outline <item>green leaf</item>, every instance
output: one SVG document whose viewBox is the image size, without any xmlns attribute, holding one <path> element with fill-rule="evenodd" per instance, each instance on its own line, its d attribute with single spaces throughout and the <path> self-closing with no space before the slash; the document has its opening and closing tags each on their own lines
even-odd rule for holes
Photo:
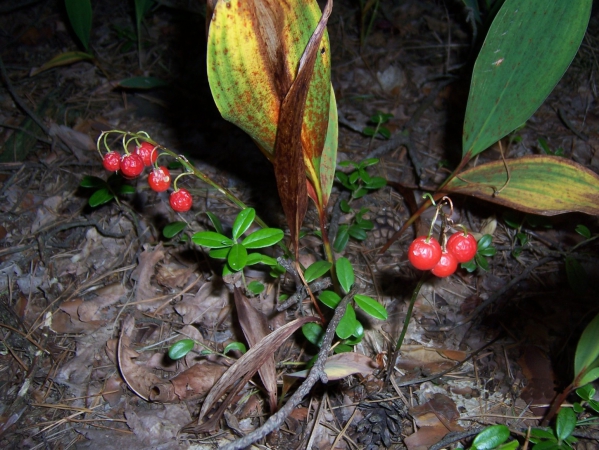
<svg viewBox="0 0 599 450">
<path fill-rule="evenodd" d="M 351 225 L 348 230 L 348 234 L 352 237 L 356 239 L 361 241 L 366 239 L 367 235 L 364 229 L 357 225 Z"/>
<path fill-rule="evenodd" d="M 221 222 L 217 216 L 211 212 L 207 211 L 205 213 L 211 222 L 215 229 L 215 231 L 221 234 L 224 234 L 224 230 L 222 226 Z"/>
<path fill-rule="evenodd" d="M 495 255 L 496 253 L 496 248 L 494 247 L 488 247 L 481 250 L 478 250 L 478 254 L 482 256 L 487 256 L 491 257 Z"/>
<path fill-rule="evenodd" d="M 445 186 L 445 191 L 469 195 L 525 212 L 548 216 L 575 211 L 593 215 L 599 215 L 599 202 L 595 199 L 599 198 L 599 175 L 579 164 L 561 157 L 537 155 L 530 155 L 519 158 L 482 164 L 462 172 Z M 506 163 L 509 168 L 509 177 L 506 169 Z"/>
<path fill-rule="evenodd" d="M 330 262 L 322 260 L 316 262 L 312 264 L 306 269 L 304 273 L 304 277 L 307 283 L 311 282 L 322 276 L 329 271 L 332 266 Z"/>
<path fill-rule="evenodd" d="M 246 208 L 239 213 L 236 218 L 233 224 L 232 231 L 234 241 L 235 240 L 239 239 L 247 230 L 251 225 L 254 219 L 256 214 L 254 208 Z"/>
<path fill-rule="evenodd" d="M 571 435 L 575 428 L 577 419 L 576 415 L 571 408 L 562 407 L 559 412 L 557 416 L 556 427 L 556 434 L 559 440 L 563 440 L 567 439 Z"/>
<path fill-rule="evenodd" d="M 475 256 L 475 261 L 479 268 L 483 270 L 484 271 L 488 271 L 489 269 L 489 264 L 487 259 L 483 256 L 478 253 Z"/>
<path fill-rule="evenodd" d="M 356 328 L 356 315 L 353 307 L 350 303 L 347 307 L 343 317 L 341 319 L 336 329 L 337 336 L 341 339 L 346 339 L 353 335 Z"/>
<path fill-rule="evenodd" d="M 356 319 L 355 325 L 354 329 L 352 333 L 353 337 L 353 339 L 356 339 L 361 340 L 364 336 L 364 329 L 362 323 L 358 320 Z M 351 336 L 350 338 L 346 339 L 345 342 L 349 342 L 352 338 Z"/>
<path fill-rule="evenodd" d="M 360 227 L 362 229 L 366 231 L 370 231 L 374 228 L 374 224 L 372 221 L 365 219 L 360 219 L 356 218 L 356 225 Z"/>
<path fill-rule="evenodd" d="M 349 213 L 351 210 L 351 208 L 347 200 L 342 200 L 340 203 L 340 210 L 345 213 Z"/>
<path fill-rule="evenodd" d="M 371 177 L 369 181 L 365 184 L 366 189 L 374 190 L 379 189 L 386 186 L 387 182 L 385 178 L 377 176 L 373 177 Z"/>
<path fill-rule="evenodd" d="M 216 259 L 227 259 L 229 253 L 231 249 L 231 247 L 224 247 L 226 248 L 211 249 L 209 253 L 209 257 Z"/>
<path fill-rule="evenodd" d="M 170 359 L 175 361 L 180 359 L 187 355 L 194 347 L 195 343 L 192 339 L 184 339 L 179 341 L 174 344 L 169 348 L 168 355 Z"/>
<path fill-rule="evenodd" d="M 507 443 L 503 444 L 496 448 L 496 450 L 517 450 L 519 447 L 519 442 L 515 440 Z"/>
<path fill-rule="evenodd" d="M 343 251 L 346 247 L 349 241 L 349 226 L 345 224 L 339 226 L 336 238 L 333 247 L 335 251 L 339 253 Z"/>
<path fill-rule="evenodd" d="M 335 354 L 344 353 L 348 353 L 353 351 L 353 347 L 349 345 L 343 344 L 338 344 L 333 350 L 333 351 Z"/>
<path fill-rule="evenodd" d="M 542 103 L 560 79 L 573 59 L 582 40 L 589 20 L 592 0 L 581 0 L 576 2 L 539 0 L 534 1 L 506 0 L 490 27 L 474 67 L 466 113 L 463 136 L 463 155 L 472 157 L 483 151 L 526 121 Z"/>
<path fill-rule="evenodd" d="M 168 83 L 165 81 L 155 77 L 150 77 L 139 76 L 135 77 L 132 77 L 121 80 L 118 82 L 118 86 L 122 88 L 131 89 L 146 90 L 158 88 L 168 86 Z"/>
<path fill-rule="evenodd" d="M 341 297 L 333 291 L 325 290 L 320 293 L 318 297 L 321 302 L 330 308 L 335 309 L 341 300 Z"/>
<path fill-rule="evenodd" d="M 93 193 L 88 200 L 88 204 L 93 208 L 109 202 L 115 197 L 108 189 L 102 188 Z"/>
<path fill-rule="evenodd" d="M 130 185 L 124 184 L 125 185 L 121 185 L 118 189 L 118 193 L 122 195 L 128 195 L 135 194 L 137 191 L 135 187 Z"/>
<path fill-rule="evenodd" d="M 380 160 L 377 158 L 368 158 L 361 161 L 360 164 L 361 167 L 367 167 L 372 166 L 378 164 Z"/>
<path fill-rule="evenodd" d="M 585 225 L 579 224 L 578 226 L 577 224 L 575 231 L 582 236 L 587 239 L 590 239 L 592 236 L 590 231 Z"/>
<path fill-rule="evenodd" d="M 590 370 L 584 373 L 582 377 L 579 382 L 580 385 L 583 385 L 594 382 L 595 380 L 599 379 L 599 367 L 595 367 Z"/>
<path fill-rule="evenodd" d="M 72 26 L 73 30 L 81 42 L 85 50 L 89 52 L 89 41 L 91 32 L 92 20 L 92 8 L 90 0 L 65 0 L 65 5 L 71 26 Z"/>
<path fill-rule="evenodd" d="M 219 233 L 208 231 L 195 233 L 192 237 L 192 241 L 197 245 L 209 248 L 218 248 L 229 247 L 233 245 L 234 241 L 227 237 Z"/>
<path fill-rule="evenodd" d="M 260 282 L 256 281 L 252 281 L 247 285 L 247 289 L 254 294 L 258 294 L 262 293 L 265 289 L 265 285 Z"/>
<path fill-rule="evenodd" d="M 504 443 L 510 436 L 510 432 L 508 427 L 504 425 L 494 425 L 486 428 L 477 435 L 473 442 L 473 447 L 479 450 L 491 450 Z"/>
<path fill-rule="evenodd" d="M 381 126 L 380 128 L 379 126 L 378 132 L 380 135 L 386 139 L 388 139 L 391 137 L 391 133 L 389 129 L 387 127 Z"/>
<path fill-rule="evenodd" d="M 243 354 L 247 352 L 247 349 L 245 345 L 241 342 L 231 342 L 224 348 L 223 353 L 225 355 L 232 351 L 238 351 Z"/>
<path fill-rule="evenodd" d="M 80 183 L 80 187 L 87 188 L 97 188 L 101 187 L 106 186 L 107 183 L 102 179 L 98 177 L 88 175 L 83 178 Z"/>
<path fill-rule="evenodd" d="M 566 266 L 566 270 L 568 282 L 571 288 L 576 294 L 581 295 L 585 293 L 587 289 L 588 285 L 588 277 L 586 272 L 583 266 L 575 259 L 571 257 L 566 257 L 565 262 Z"/>
<path fill-rule="evenodd" d="M 279 229 L 271 228 L 266 228 L 255 231 L 244 239 L 241 243 L 248 249 L 254 249 L 266 247 L 273 245 L 277 243 L 283 239 L 284 235 L 283 231 Z"/>
<path fill-rule="evenodd" d="M 596 315 L 594 319 L 586 326 L 578 342 L 575 354 L 575 363 L 574 361 L 575 376 L 578 377 L 585 371 L 594 364 L 599 357 L 599 315 Z"/>
<path fill-rule="evenodd" d="M 241 244 L 236 243 L 232 246 L 227 256 L 227 263 L 234 271 L 238 271 L 242 269 L 246 266 L 247 258 L 248 254 L 246 248 Z"/>
<path fill-rule="evenodd" d="M 479 240 L 477 246 L 478 250 L 489 248 L 492 244 L 492 236 L 488 234 L 484 234 Z"/>
<path fill-rule="evenodd" d="M 531 441 L 533 437 L 536 440 L 532 442 L 539 442 L 540 439 L 544 439 L 557 441 L 554 435 L 549 431 L 538 428 L 532 428 L 530 433 L 531 439 Z"/>
<path fill-rule="evenodd" d="M 472 260 L 466 263 L 462 263 L 460 266 L 464 269 L 469 273 L 471 273 L 475 271 L 477 267 L 475 260 Z"/>
<path fill-rule="evenodd" d="M 351 289 L 355 281 L 355 277 L 353 269 L 348 259 L 344 257 L 340 257 L 336 262 L 336 272 L 338 280 L 345 292 L 348 293 Z"/>
<path fill-rule="evenodd" d="M 315 345 L 319 347 L 321 346 L 324 335 L 324 329 L 318 324 L 313 322 L 309 322 L 302 326 L 302 332 L 308 341 Z"/>
<path fill-rule="evenodd" d="M 588 401 L 592 399 L 595 393 L 595 391 L 594 387 L 590 384 L 586 384 L 576 389 L 576 394 L 582 399 L 586 401 Z"/>
<path fill-rule="evenodd" d="M 187 222 L 177 221 L 175 222 L 170 223 L 164 227 L 163 232 L 163 236 L 168 239 L 172 238 L 181 232 L 187 227 Z"/>
<path fill-rule="evenodd" d="M 373 317 L 380 320 L 387 320 L 388 316 L 387 312 L 384 306 L 372 298 L 365 295 L 357 294 L 354 296 L 354 300 L 358 306 L 368 314 Z"/>
<path fill-rule="evenodd" d="M 376 132 L 374 128 L 370 127 L 365 127 L 362 131 L 362 132 L 365 136 L 369 136 L 370 137 L 374 136 L 375 132 Z"/>
</svg>

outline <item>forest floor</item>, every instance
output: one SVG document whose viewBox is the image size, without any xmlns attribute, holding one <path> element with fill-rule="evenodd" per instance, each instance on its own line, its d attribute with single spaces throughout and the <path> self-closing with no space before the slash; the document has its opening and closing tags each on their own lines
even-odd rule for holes
<svg viewBox="0 0 599 450">
<path fill-rule="evenodd" d="M 102 130 L 146 131 L 153 140 L 180 155 L 254 209 L 269 226 L 286 229 L 271 165 L 245 133 L 221 118 L 210 95 L 205 66 L 205 12 L 198 2 L 158 0 L 144 21 L 139 54 L 132 2 L 94 2 L 91 47 L 97 59 L 48 68 L 43 66 L 59 53 L 79 49 L 61 0 L 5 2 L 0 6 L 0 54 L 3 71 L 0 101 L 0 447 L 7 449 L 70 448 L 217 448 L 260 427 L 273 412 L 258 374 L 242 386 L 211 431 L 198 431 L 198 416 L 206 394 L 242 353 L 221 354 L 229 343 L 249 341 L 238 305 L 220 277 L 220 265 L 184 236 L 212 228 L 205 212 L 214 213 L 229 230 L 240 209 L 202 181 L 188 175 L 177 182 L 195 198 L 191 211 L 177 214 L 169 207 L 168 192 L 157 193 L 148 188 L 147 174 L 127 182 L 136 192 L 94 208 L 87 203 L 94 190 L 79 186 L 85 175 L 108 179 L 95 145 Z M 599 263 L 597 240 L 573 249 L 586 239 L 574 231 L 579 224 L 599 234 L 598 218 L 575 214 L 547 217 L 527 216 L 468 197 L 454 196 L 454 221 L 465 224 L 476 236 L 491 234 L 497 253 L 488 259 L 489 268 L 426 281 L 418 295 L 400 356 L 387 386 L 390 352 L 400 332 L 419 273 L 410 266 L 405 253 L 417 230 L 410 228 L 382 255 L 379 251 L 410 216 L 425 192 L 433 192 L 460 160 L 463 119 L 475 46 L 472 26 L 462 2 L 455 0 L 382 0 L 369 32 L 362 26 L 358 1 L 338 0 L 328 25 L 332 57 L 332 76 L 340 117 L 338 162 L 380 158 L 369 173 L 388 179 L 388 185 L 352 203 L 352 209 L 368 208 L 364 216 L 375 224 L 364 240 L 351 239 L 342 254 L 352 262 L 360 288 L 386 307 L 390 316 L 384 321 L 361 316 L 366 336 L 355 348 L 355 374 L 324 384 L 319 382 L 276 431 L 252 448 L 422 449 L 468 447 L 477 431 L 489 424 L 506 424 L 522 443 L 528 427 L 538 426 L 552 399 L 572 381 L 574 348 L 585 325 L 598 313 Z M 579 52 L 560 83 L 531 119 L 502 143 L 506 158 L 554 151 L 599 173 L 599 128 L 598 87 L 599 16 L 595 12 Z M 243 299 L 270 331 L 313 313 L 310 301 L 277 313 L 278 296 L 289 287 L 289 278 L 274 279 L 258 265 L 244 275 L 267 286 L 263 293 Z M 274 352 L 278 387 L 295 391 L 287 374 L 301 369 L 318 351 L 298 331 Z M 310 205 L 301 242 L 303 265 L 324 258 L 317 236 L 318 216 Z M 389 113 L 390 140 L 361 133 L 376 112 Z M 198 342 L 193 352 L 177 363 L 165 357 L 170 345 L 186 336 Z M 146 90 L 122 88 L 120 80 L 147 75 L 168 82 L 166 86 Z M 577 448 L 598 448 L 599 429 L 579 427 Z M 162 236 L 165 225 L 185 221 L 186 231 L 170 240 Z M 477 163 L 502 158 L 498 145 L 479 156 Z M 576 260 L 578 279 L 568 278 L 566 261 Z M 426 231 L 434 214 L 430 209 L 417 225 Z M 332 209 L 344 187 L 335 184 L 330 204 Z M 352 223 L 352 214 L 341 214 L 340 223 Z"/>
</svg>

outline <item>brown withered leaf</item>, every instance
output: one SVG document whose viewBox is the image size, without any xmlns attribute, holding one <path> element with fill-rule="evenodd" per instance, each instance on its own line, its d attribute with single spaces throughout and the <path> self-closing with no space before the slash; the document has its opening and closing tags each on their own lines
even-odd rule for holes
<svg viewBox="0 0 599 450">
<path fill-rule="evenodd" d="M 556 395 L 555 382 L 555 376 L 550 359 L 540 348 L 532 345 L 526 346 L 522 355 L 518 360 L 518 362 L 527 380 L 527 383 L 520 395 L 523 400 L 532 405 L 530 409 L 536 415 L 544 415 L 547 411 L 548 407 L 538 407 L 534 405 L 546 405 L 550 404 Z"/>
<path fill-rule="evenodd" d="M 289 228 L 295 256 L 299 258 L 299 233 L 303 219 L 307 210 L 308 196 L 306 173 L 301 135 L 303 119 L 309 87 L 321 41 L 327 22 L 332 10 L 332 0 L 328 0 L 320 21 L 309 42 L 300 61 L 298 73 L 294 81 L 282 102 L 277 130 L 273 163 L 278 191 Z"/>
<path fill-rule="evenodd" d="M 208 361 L 202 360 L 193 366 L 177 375 L 169 381 L 158 383 L 151 387 L 149 397 L 151 401 L 167 403 L 187 400 L 204 396 L 208 392 L 227 369 L 227 367 Z"/>
<path fill-rule="evenodd" d="M 118 344 L 118 363 L 123 378 L 131 390 L 145 400 L 149 399 L 150 390 L 152 386 L 161 382 L 161 379 L 145 366 L 136 364 L 136 360 L 140 355 L 130 347 L 135 326 L 135 320 L 133 316 L 128 316 L 123 322 L 121 333 Z"/>
<path fill-rule="evenodd" d="M 360 374 L 365 376 L 371 373 L 378 368 L 375 362 L 370 358 L 364 355 L 354 352 L 344 352 L 332 356 L 328 358 L 325 364 L 324 370 L 329 380 L 338 380 L 354 374 Z M 303 370 L 298 372 L 287 374 L 288 377 L 307 377 L 309 370 Z"/>
<path fill-rule="evenodd" d="M 255 309 L 250 303 L 247 297 L 243 295 L 239 288 L 235 288 L 234 293 L 235 304 L 239 321 L 250 348 L 253 347 L 271 332 L 268 321 L 265 315 Z M 274 353 L 274 351 L 266 360 L 264 364 L 259 368 L 258 372 L 266 390 L 269 395 L 270 412 L 275 413 L 277 402 L 277 382 Z"/>
<path fill-rule="evenodd" d="M 234 363 L 216 383 L 207 396 L 201 408 L 198 421 L 201 425 L 186 427 L 185 431 L 198 432 L 203 432 L 215 429 L 222 415 L 235 396 L 264 363 L 280 346 L 290 336 L 305 323 L 318 321 L 318 317 L 304 317 L 295 320 L 281 327 L 269 334 Z M 216 412 L 204 423 L 200 423 L 216 403 L 227 391 L 229 393 Z"/>
<path fill-rule="evenodd" d="M 165 257 L 165 252 L 161 242 L 153 248 L 146 247 L 143 252 L 139 255 L 139 264 L 132 273 L 131 278 L 137 281 L 136 292 L 136 302 L 140 302 L 136 308 L 146 311 L 151 310 L 162 303 L 160 299 L 150 304 L 141 301 L 146 300 L 156 297 L 156 291 L 151 284 L 151 278 L 155 271 L 156 264 Z"/>
<path fill-rule="evenodd" d="M 57 311 L 53 313 L 52 318 L 51 329 L 57 333 L 84 333 L 88 334 L 94 332 L 102 326 L 106 324 L 106 320 L 81 320 L 78 311 L 85 303 L 82 299 L 76 298 L 62 303 Z"/>
<path fill-rule="evenodd" d="M 405 443 L 409 450 L 425 450 L 440 440 L 451 431 L 463 431 L 463 429 L 457 422 L 460 416 L 455 404 L 450 398 L 442 394 L 437 393 L 427 402 L 422 405 L 416 406 L 410 409 L 410 413 L 420 428 L 417 432 L 405 439 Z"/>
</svg>

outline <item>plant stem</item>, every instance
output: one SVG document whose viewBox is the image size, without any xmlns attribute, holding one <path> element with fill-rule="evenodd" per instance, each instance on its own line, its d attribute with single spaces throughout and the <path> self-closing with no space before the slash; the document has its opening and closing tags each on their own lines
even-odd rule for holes
<svg viewBox="0 0 599 450">
<path fill-rule="evenodd" d="M 397 342 L 395 349 L 389 362 L 387 374 L 385 384 L 388 384 L 392 375 L 396 362 L 398 356 L 406 334 L 412 314 L 413 308 L 419 292 L 422 286 L 429 276 L 429 272 L 424 272 L 421 277 L 413 292 L 408 308 L 404 322 L 403 327 Z"/>
</svg>

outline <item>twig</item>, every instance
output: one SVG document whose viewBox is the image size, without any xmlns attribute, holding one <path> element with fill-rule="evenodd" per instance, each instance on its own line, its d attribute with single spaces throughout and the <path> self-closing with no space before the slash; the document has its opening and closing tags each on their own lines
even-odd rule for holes
<svg viewBox="0 0 599 450">
<path fill-rule="evenodd" d="M 288 401 L 278 412 L 273 415 L 260 427 L 242 438 L 230 443 L 223 447 L 223 450 L 239 450 L 245 448 L 274 431 L 280 428 L 284 421 L 299 404 L 310 391 L 317 381 L 328 382 L 328 378 L 324 370 L 325 363 L 335 334 L 335 330 L 345 312 L 347 305 L 354 295 L 357 290 L 356 285 L 350 292 L 350 293 L 344 297 L 338 305 L 332 318 L 327 327 L 317 359 L 308 376 Z"/>
<path fill-rule="evenodd" d="M 484 427 L 477 427 L 479 428 L 471 429 L 466 431 L 460 432 L 452 432 L 447 434 L 442 440 L 430 447 L 430 450 L 440 450 L 445 447 L 446 447 L 450 444 L 469 437 L 477 434 L 482 431 Z"/>
</svg>

